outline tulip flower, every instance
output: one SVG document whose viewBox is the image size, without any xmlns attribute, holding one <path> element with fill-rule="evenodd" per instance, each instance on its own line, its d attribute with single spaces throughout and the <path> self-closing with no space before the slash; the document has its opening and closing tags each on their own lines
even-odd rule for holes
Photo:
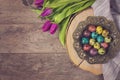
<svg viewBox="0 0 120 80">
<path fill-rule="evenodd" d="M 51 24 L 52 24 L 51 21 L 49 21 L 49 20 L 45 22 L 42 28 L 43 32 L 45 32 L 49 30 L 50 30 Z"/>
<path fill-rule="evenodd" d="M 53 34 L 55 33 L 58 27 L 58 24 L 53 23 L 50 28 L 50 33 Z"/>
<path fill-rule="evenodd" d="M 78 12 L 82 11 L 87 8 L 91 6 L 95 1 L 96 0 L 35 0 L 35 3 L 34 3 L 38 9 L 35 10 L 36 13 L 39 14 L 39 17 L 44 17 L 45 19 L 49 19 L 49 20 L 45 22 L 42 28 L 43 32 L 49 31 L 50 29 L 50 34 L 54 34 L 56 31 L 58 27 L 59 24 L 60 29 L 59 34 L 59 38 L 60 42 L 64 45 L 66 40 L 65 41 L 66 37 L 66 30 L 70 19 L 72 15 Z M 73 3 L 75 4 L 72 4 Z M 54 22 L 51 22 L 52 21 Z"/>
<path fill-rule="evenodd" d="M 50 8 L 46 8 L 41 14 L 42 18 L 43 17 L 50 15 L 52 13 L 52 9 Z"/>
<path fill-rule="evenodd" d="M 38 7 L 42 7 L 44 2 L 44 0 L 35 0 L 35 5 Z"/>
</svg>

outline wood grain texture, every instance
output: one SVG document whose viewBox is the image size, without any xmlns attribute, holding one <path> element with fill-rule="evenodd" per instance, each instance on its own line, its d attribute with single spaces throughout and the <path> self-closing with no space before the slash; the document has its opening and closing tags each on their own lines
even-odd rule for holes
<svg viewBox="0 0 120 80">
<path fill-rule="evenodd" d="M 101 80 L 101 78 L 97 76 L 93 75 L 90 73 L 82 70 L 76 67 L 71 63 L 67 54 L 55 54 L 57 53 L 47 54 L 43 53 L 41 54 L 0 54 L 0 80 Z"/>
<path fill-rule="evenodd" d="M 74 66 L 69 59 L 65 49 L 60 43 L 58 39 L 58 32 L 54 35 L 50 35 L 49 32 L 44 33 L 41 31 L 41 27 L 45 21 L 38 18 L 37 19 L 38 14 L 37 16 L 34 12 L 32 12 L 30 8 L 25 6 L 22 4 L 22 0 L 0 0 L 0 54 L 0 80 L 97 80 L 102 79 L 98 77 L 100 76 L 96 76 L 88 72 L 82 70 L 77 67 Z M 12 53 L 17 53 L 15 54 Z M 23 54 L 20 53 L 25 53 Z M 37 54 L 34 53 L 39 53 Z"/>
<path fill-rule="evenodd" d="M 25 6 L 22 4 L 22 0 L 9 0 L 3 1 L 5 0 L 0 0 L 0 20 L 1 18 L 0 22 L 1 24 L 6 23 L 7 24 L 16 23 L 14 24 L 19 23 L 29 23 L 27 24 L 32 23 L 43 23 L 43 21 L 42 21 L 38 18 L 36 17 L 39 16 L 32 11 L 31 10 L 30 8 Z"/>
<path fill-rule="evenodd" d="M 5 0 L 0 0 L 0 6 L 1 4 L 0 13 L 0 45 L 0 53 L 39 53 L 44 52 L 48 53 L 51 52 L 66 52 L 62 45 L 60 43 L 58 39 L 58 32 L 54 35 L 50 35 L 49 32 L 44 33 L 41 31 L 41 27 L 43 24 L 44 20 L 39 19 L 35 13 L 28 7 L 26 7 L 23 5 L 21 0 L 9 0 L 3 1 Z"/>
<path fill-rule="evenodd" d="M 43 52 L 47 53 L 52 52 L 66 52 L 66 51 L 60 43 L 58 37 L 58 33 L 57 33 L 54 35 L 50 35 L 48 32 L 44 33 L 41 31 L 41 24 L 9 24 L 11 25 L 5 24 L 1 24 L 0 26 L 3 26 L 1 27 L 0 28 L 0 52 L 3 53 L 8 53 L 6 52 L 11 53 L 39 53 Z"/>
</svg>

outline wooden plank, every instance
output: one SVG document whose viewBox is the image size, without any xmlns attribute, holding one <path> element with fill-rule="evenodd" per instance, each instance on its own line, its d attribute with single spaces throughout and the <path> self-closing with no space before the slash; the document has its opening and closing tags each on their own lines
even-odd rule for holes
<svg viewBox="0 0 120 80">
<path fill-rule="evenodd" d="M 58 30 L 56 34 L 52 35 L 51 36 L 49 32 L 42 32 L 41 28 L 41 24 L 0 24 L 1 28 L 0 26 L 0 53 L 7 53 L 5 52 L 14 53 L 32 53 L 47 52 L 45 53 L 54 52 L 66 52 L 66 51 L 62 45 L 60 43 L 58 37 Z"/>
<path fill-rule="evenodd" d="M 0 7 L 1 5 L 0 10 L 4 10 L 9 11 L 7 10 L 12 11 L 25 11 L 26 9 L 30 9 L 28 7 L 24 6 L 23 1 L 21 0 L 0 0 Z"/>
<path fill-rule="evenodd" d="M 9 0 L 3 1 L 5 0 L 0 0 L 0 7 L 1 5 L 0 10 L 0 22 L 1 24 L 6 23 L 4 24 L 13 23 L 42 23 L 44 22 L 39 19 L 41 18 L 38 18 L 38 14 L 37 14 L 30 9 L 30 7 L 27 7 L 22 4 L 22 0 Z"/>
<path fill-rule="evenodd" d="M 7 11 L 2 10 L 4 11 L 1 10 L 0 13 L 0 24 L 13 24 L 14 23 L 15 24 L 20 23 L 24 24 L 25 23 L 31 23 L 29 24 L 34 23 L 42 23 L 46 20 L 40 20 L 42 19 L 38 18 L 38 15 L 34 12 L 31 10 L 27 10 L 26 8 L 26 11 L 20 11 L 22 12 L 18 11 L 10 11 L 9 10 Z"/>
<path fill-rule="evenodd" d="M 44 53 L 42 54 L 0 54 L 0 80 L 100 80 L 98 79 L 102 80 L 102 79 L 98 77 L 100 76 L 96 76 L 88 72 L 82 70 L 74 66 L 69 59 L 67 54 L 56 53 L 54 54 L 48 54 Z"/>
<path fill-rule="evenodd" d="M 18 53 L 30 53 L 49 52 L 66 52 L 64 48 L 61 45 L 58 39 L 58 33 L 55 33 L 57 34 L 51 36 L 49 33 L 43 33 L 40 29 L 43 24 L 44 20 L 43 21 L 37 18 L 37 17 L 36 13 L 33 12 L 27 7 L 22 4 L 22 0 L 9 0 L 3 1 L 5 0 L 0 0 L 0 6 L 1 4 L 0 13 L 0 19 L 1 17 L 0 24 L 0 44 L 1 44 L 0 48 L 0 52 L 7 53 L 5 52 L 13 53 L 17 52 Z"/>
</svg>

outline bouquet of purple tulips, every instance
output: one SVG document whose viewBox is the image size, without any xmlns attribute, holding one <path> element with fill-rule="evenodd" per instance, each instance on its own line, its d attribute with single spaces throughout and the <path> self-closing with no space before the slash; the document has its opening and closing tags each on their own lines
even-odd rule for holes
<svg viewBox="0 0 120 80">
<path fill-rule="evenodd" d="M 42 27 L 42 30 L 43 32 L 50 31 L 50 34 L 54 34 L 58 28 L 59 26 L 59 39 L 63 46 L 64 44 L 65 46 L 66 29 L 70 19 L 72 15 L 85 9 L 89 7 L 93 4 L 95 0 L 35 0 L 34 4 L 35 4 L 38 9 L 37 10 L 33 10 L 41 16 L 39 17 L 43 17 L 47 20 Z"/>
</svg>

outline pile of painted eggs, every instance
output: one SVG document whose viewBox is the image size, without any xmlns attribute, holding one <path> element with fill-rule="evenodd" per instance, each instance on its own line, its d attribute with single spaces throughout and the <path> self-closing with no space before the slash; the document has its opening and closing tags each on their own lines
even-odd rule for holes
<svg viewBox="0 0 120 80">
<path fill-rule="evenodd" d="M 101 55 L 102 55 L 106 54 L 110 43 L 112 39 L 110 36 L 110 32 L 102 26 L 88 25 L 87 27 L 83 32 L 80 38 L 80 42 L 82 45 L 82 49 L 88 54 L 92 56 Z"/>
</svg>

